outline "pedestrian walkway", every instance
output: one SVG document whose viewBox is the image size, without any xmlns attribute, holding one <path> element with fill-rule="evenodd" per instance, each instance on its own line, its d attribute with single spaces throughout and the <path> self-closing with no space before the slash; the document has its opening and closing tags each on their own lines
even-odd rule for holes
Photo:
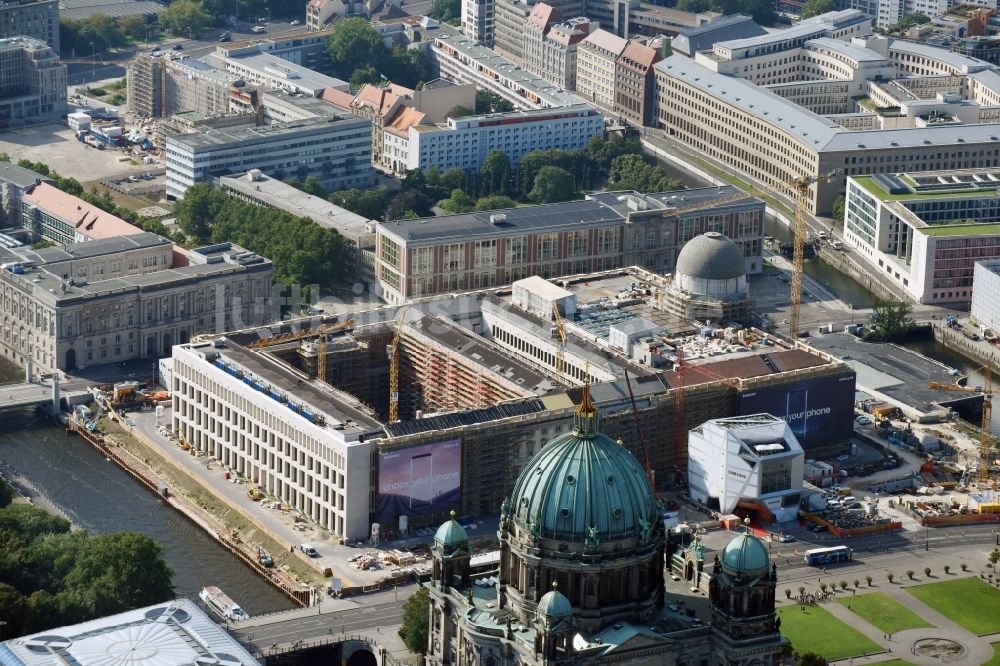
<svg viewBox="0 0 1000 666">
<path fill-rule="evenodd" d="M 880 586 L 879 590 L 898 603 L 908 608 L 934 626 L 903 630 L 890 635 L 886 634 L 849 609 L 850 603 L 831 603 L 823 606 L 836 618 L 885 648 L 885 653 L 857 657 L 831 662 L 840 666 L 871 664 L 898 659 L 920 666 L 929 666 L 942 663 L 978 665 L 987 663 L 994 655 L 992 643 L 1000 641 L 1000 634 L 977 636 L 908 593 L 905 586 L 899 585 Z M 926 639 L 945 639 L 959 643 L 965 648 L 965 653 L 959 657 L 941 659 L 916 653 L 913 648 L 917 642 Z"/>
</svg>

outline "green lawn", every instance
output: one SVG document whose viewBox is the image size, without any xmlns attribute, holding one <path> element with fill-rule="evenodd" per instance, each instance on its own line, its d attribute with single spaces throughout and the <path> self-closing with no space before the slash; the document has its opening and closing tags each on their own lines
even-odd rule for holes
<svg viewBox="0 0 1000 666">
<path fill-rule="evenodd" d="M 877 662 L 878 666 L 915 666 L 911 663 L 901 659 L 893 659 L 893 660 Z"/>
<path fill-rule="evenodd" d="M 836 600 L 841 604 L 883 632 L 888 634 L 907 629 L 934 626 L 884 593 L 876 592 Z"/>
<path fill-rule="evenodd" d="M 827 611 L 817 606 L 805 606 L 805 611 L 799 610 L 803 606 L 793 605 L 781 608 L 777 611 L 781 621 L 781 632 L 791 643 L 795 651 L 802 653 L 811 652 L 819 655 L 831 661 L 869 654 L 882 653 L 884 649 L 859 632 L 837 619 Z"/>
<path fill-rule="evenodd" d="M 993 643 L 994 654 L 992 658 L 982 666 L 1000 666 L 1000 643 Z"/>
<path fill-rule="evenodd" d="M 919 585 L 907 588 L 907 591 L 918 599 L 976 635 L 982 635 L 1000 632 L 1000 591 L 991 588 L 978 578 L 970 577 L 956 580 Z"/>
</svg>

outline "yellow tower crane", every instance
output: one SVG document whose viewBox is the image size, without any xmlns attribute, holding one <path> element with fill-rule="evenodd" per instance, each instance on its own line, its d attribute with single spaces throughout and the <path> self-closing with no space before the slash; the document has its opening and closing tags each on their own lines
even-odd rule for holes
<svg viewBox="0 0 1000 666">
<path fill-rule="evenodd" d="M 326 342 L 325 335 L 321 335 L 316 338 L 315 348 L 317 356 L 317 378 L 322 381 L 327 382 L 327 365 Z"/>
<path fill-rule="evenodd" d="M 552 305 L 553 316 L 557 331 L 560 340 L 556 357 L 556 370 L 560 375 L 564 373 L 565 367 L 565 358 L 566 336 L 564 322 L 562 317 L 558 309 L 557 303 L 553 300 Z"/>
<path fill-rule="evenodd" d="M 992 367 L 987 364 L 978 369 L 984 372 L 984 383 L 982 387 L 972 387 L 949 384 L 933 381 L 928 382 L 928 387 L 933 389 L 966 393 L 983 393 L 982 418 L 980 432 L 978 480 L 983 483 L 989 481 L 989 468 L 992 456 L 992 437 L 991 433 L 992 417 Z"/>
<path fill-rule="evenodd" d="M 782 182 L 777 187 L 764 186 L 763 191 L 755 187 L 730 195 L 680 207 L 675 211 L 678 215 L 696 210 L 733 203 L 752 197 L 767 194 L 778 196 L 790 193 L 794 201 L 793 254 L 790 298 L 789 337 L 794 340 L 798 338 L 799 330 L 799 322 L 805 242 L 807 227 L 808 195 L 810 186 L 817 182 L 825 182 L 840 172 L 834 171 L 818 177 L 803 176 Z"/>
<path fill-rule="evenodd" d="M 399 376 L 398 349 L 403 327 L 405 312 L 405 308 L 400 314 L 397 324 L 397 327 L 391 344 L 388 350 L 388 354 L 390 365 L 390 386 L 389 419 L 390 423 L 396 423 L 399 419 Z"/>
</svg>

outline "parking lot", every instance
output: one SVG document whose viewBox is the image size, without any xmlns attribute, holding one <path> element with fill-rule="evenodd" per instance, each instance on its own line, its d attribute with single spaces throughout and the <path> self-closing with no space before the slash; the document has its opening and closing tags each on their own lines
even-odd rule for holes
<svg viewBox="0 0 1000 666">
<path fill-rule="evenodd" d="M 123 153 L 111 150 L 100 151 L 77 140 L 72 130 L 62 124 L 51 123 L 0 131 L 0 152 L 9 154 L 12 160 L 28 159 L 33 162 L 41 162 L 56 170 L 62 176 L 75 178 L 84 183 L 105 178 L 121 177 L 130 174 L 140 168 L 129 160 L 121 161 Z"/>
</svg>

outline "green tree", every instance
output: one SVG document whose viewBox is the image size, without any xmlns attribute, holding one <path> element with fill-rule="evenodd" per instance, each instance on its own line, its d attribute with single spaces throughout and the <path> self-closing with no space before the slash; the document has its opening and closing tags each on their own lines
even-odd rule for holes
<svg viewBox="0 0 1000 666">
<path fill-rule="evenodd" d="M 304 192 L 322 198 L 326 198 L 328 194 L 326 190 L 315 176 L 310 175 L 305 180 L 301 188 Z"/>
<path fill-rule="evenodd" d="M 198 183 L 187 189 L 183 198 L 175 205 L 174 210 L 177 223 L 187 236 L 200 243 L 207 242 L 211 236 L 211 226 L 218 212 L 221 203 L 219 194 L 213 191 L 210 185 L 203 183 Z"/>
<path fill-rule="evenodd" d="M 350 75 L 349 80 L 349 84 L 352 90 L 358 90 L 367 84 L 378 84 L 382 82 L 382 77 L 374 66 L 355 69 Z"/>
<path fill-rule="evenodd" d="M 411 211 L 419 217 L 427 217 L 432 215 L 432 201 L 419 189 L 412 188 L 401 191 L 393 198 L 388 207 L 386 213 L 386 219 L 390 220 L 403 219 L 404 213 Z"/>
<path fill-rule="evenodd" d="M 327 197 L 329 201 L 350 211 L 372 220 L 379 220 L 384 219 L 385 212 L 388 205 L 388 191 L 383 188 L 368 190 L 351 189 L 329 193 Z"/>
<path fill-rule="evenodd" d="M 875 298 L 873 304 L 873 311 L 871 318 L 875 329 L 867 335 L 869 339 L 884 341 L 890 341 L 898 338 L 908 333 L 915 325 L 910 315 L 912 311 L 912 305 L 900 300 Z"/>
<path fill-rule="evenodd" d="M 810 652 L 796 655 L 796 663 L 800 666 L 827 666 L 827 660 L 821 656 Z"/>
<path fill-rule="evenodd" d="M 479 114 L 508 112 L 514 110 L 514 105 L 508 100 L 495 93 L 485 90 L 477 90 L 475 96 L 475 112 Z"/>
<path fill-rule="evenodd" d="M 990 553 L 988 558 L 990 563 L 995 565 L 998 562 L 1000 562 L 1000 549 L 993 549 Z"/>
<path fill-rule="evenodd" d="M 893 27 L 894 30 L 904 30 L 917 25 L 922 25 L 930 22 L 931 18 L 925 14 L 920 12 L 915 12 L 904 15 Z"/>
<path fill-rule="evenodd" d="M 370 67 L 378 67 L 385 56 L 386 49 L 383 38 L 366 19 L 358 17 L 336 19 L 331 26 L 332 34 L 325 44 L 334 66 L 334 70 L 343 78 L 349 78 L 355 70 Z"/>
<path fill-rule="evenodd" d="M 453 118 L 460 118 L 474 115 L 476 113 L 471 109 L 462 105 L 455 105 L 447 114 L 448 117 Z"/>
<path fill-rule="evenodd" d="M 461 0 L 434 0 L 429 13 L 431 17 L 440 21 L 448 23 L 454 23 L 461 20 Z"/>
<path fill-rule="evenodd" d="M 88 614 L 101 616 L 145 605 L 173 599 L 172 577 L 173 572 L 163 559 L 163 547 L 144 534 L 124 532 L 98 535 L 88 541 L 65 580 L 66 585 L 71 591 L 75 590 L 84 601 Z"/>
<path fill-rule="evenodd" d="M 642 156 L 634 154 L 627 154 L 615 158 L 612 162 L 608 176 L 610 189 L 633 190 L 641 192 L 661 192 L 683 188 L 683 184 L 678 180 L 670 178 L 668 174 L 660 167 L 648 164 Z"/>
<path fill-rule="evenodd" d="M 29 632 L 24 629 L 24 622 L 28 611 L 27 599 L 17 589 L 6 583 L 0 581 L 0 640 L 8 640 Z"/>
<path fill-rule="evenodd" d="M 82 20 L 66 19 L 60 19 L 61 46 L 63 50 L 69 49 L 76 51 L 76 58 L 86 58 L 98 52 L 125 44 L 125 37 L 115 20 L 106 14 L 96 13 Z"/>
<path fill-rule="evenodd" d="M 135 40 L 143 40 L 146 36 L 147 22 L 143 16 L 139 15 L 128 15 L 117 18 L 117 22 L 118 28 L 127 36 Z"/>
<path fill-rule="evenodd" d="M 475 206 L 475 211 L 483 211 L 503 209 L 516 207 L 518 203 L 509 197 L 500 195 L 493 195 L 478 199 Z"/>
<path fill-rule="evenodd" d="M 2 478 L 0 478 L 0 508 L 7 507 L 13 500 L 15 494 L 13 488 Z"/>
<path fill-rule="evenodd" d="M 476 201 L 461 189 L 454 189 L 451 193 L 450 198 L 444 199 L 438 202 L 439 207 L 447 211 L 454 213 L 461 213 L 470 211 L 475 208 Z"/>
<path fill-rule="evenodd" d="M 832 205 L 832 217 L 837 222 L 843 222 L 845 214 L 845 196 L 839 195 Z"/>
<path fill-rule="evenodd" d="M 682 11 L 694 13 L 700 13 L 708 11 L 711 7 L 711 3 L 707 0 L 677 0 L 676 8 Z"/>
<path fill-rule="evenodd" d="M 173 0 L 159 16 L 159 20 L 161 24 L 170 28 L 175 35 L 196 35 L 208 29 L 212 23 L 212 17 L 198 0 Z"/>
<path fill-rule="evenodd" d="M 554 166 L 543 166 L 535 177 L 533 187 L 529 194 L 530 199 L 538 203 L 551 203 L 572 200 L 578 196 L 573 176 L 564 169 Z"/>
<path fill-rule="evenodd" d="M 479 174 L 479 192 L 480 196 L 503 195 L 509 195 L 511 190 L 512 168 L 509 158 L 502 150 L 494 149 L 489 152 L 480 167 Z"/>
<path fill-rule="evenodd" d="M 419 654 L 426 654 L 428 641 L 429 609 L 430 605 L 428 588 L 421 586 L 403 603 L 402 625 L 397 632 L 411 652 Z"/>
<path fill-rule="evenodd" d="M 832 11 L 836 10 L 835 0 L 806 0 L 800 13 L 800 18 L 805 19 Z"/>
</svg>

